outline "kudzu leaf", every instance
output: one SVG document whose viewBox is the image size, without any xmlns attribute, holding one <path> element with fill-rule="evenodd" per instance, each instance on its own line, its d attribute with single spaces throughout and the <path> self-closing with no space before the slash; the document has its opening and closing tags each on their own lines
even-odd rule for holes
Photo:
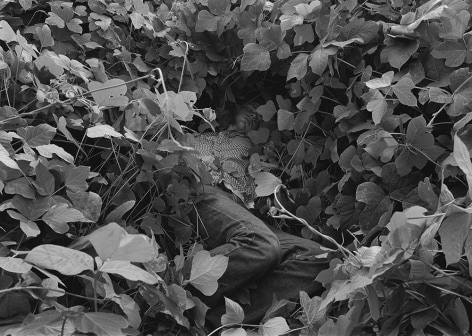
<svg viewBox="0 0 472 336">
<path fill-rule="evenodd" d="M 368 111 L 372 112 L 372 119 L 375 124 L 379 124 L 382 120 L 385 115 L 386 115 L 388 106 L 385 98 L 379 90 L 375 89 L 364 94 L 362 97 L 367 103 L 366 107 Z"/>
<path fill-rule="evenodd" d="M 257 186 L 255 190 L 257 196 L 259 197 L 268 196 L 273 194 L 276 187 L 281 184 L 281 180 L 272 174 L 268 172 L 260 172 L 256 174 L 255 175 L 255 182 Z"/>
<path fill-rule="evenodd" d="M 111 79 L 104 83 L 96 81 L 92 81 L 88 83 L 88 87 L 94 100 L 99 106 L 110 107 L 119 107 L 124 106 L 128 104 L 128 99 L 125 95 L 127 91 L 127 87 L 124 80 L 116 78 L 115 79 Z"/>
<path fill-rule="evenodd" d="M 92 192 L 85 192 L 81 190 L 76 189 L 67 190 L 67 195 L 73 204 L 74 208 L 82 212 L 86 218 L 90 219 L 92 222 L 96 222 L 100 216 L 100 213 L 102 204 L 102 200 L 99 195 Z"/>
<path fill-rule="evenodd" d="M 18 135 L 25 141 L 27 145 L 33 148 L 42 145 L 48 145 L 56 133 L 56 128 L 44 123 L 37 126 L 20 127 L 17 131 Z"/>
<path fill-rule="evenodd" d="M 376 22 L 372 21 L 366 21 L 362 18 L 355 18 L 343 27 L 339 36 L 337 40 L 346 41 L 353 39 L 360 39 L 362 43 L 366 44 L 367 43 L 377 36 L 379 30 L 379 26 Z"/>
<path fill-rule="evenodd" d="M 59 283 L 56 279 L 52 278 L 47 278 L 41 281 L 41 286 L 53 290 L 46 290 L 45 296 L 48 297 L 59 297 L 63 296 L 65 293 L 64 289 L 59 288 Z"/>
<path fill-rule="evenodd" d="M 441 14 L 441 24 L 439 32 L 439 36 L 444 39 L 449 39 L 453 40 L 462 39 L 470 20 L 470 14 L 467 10 L 463 10 L 457 13 L 454 8 L 448 7 L 446 6 L 443 10 Z"/>
<path fill-rule="evenodd" d="M 305 142 L 302 140 L 290 140 L 288 144 L 287 145 L 287 150 L 289 154 L 293 156 L 293 163 L 296 164 L 300 164 L 303 162 L 305 155 Z"/>
<path fill-rule="evenodd" d="M 225 298 L 226 313 L 221 316 L 221 323 L 222 325 L 233 324 L 238 324 L 243 322 L 245 316 L 242 307 L 237 303 L 230 299 L 226 297 Z"/>
<path fill-rule="evenodd" d="M 217 280 L 223 275 L 228 265 L 228 257 L 222 255 L 218 255 L 211 257 L 209 251 L 200 251 L 193 257 L 191 272 L 189 282 L 191 284 L 205 295 L 210 296 L 214 294 L 217 290 L 218 286 Z"/>
<path fill-rule="evenodd" d="M 300 54 L 291 62 L 290 67 L 287 74 L 287 78 L 286 81 L 288 81 L 293 78 L 300 80 L 306 75 L 308 68 L 307 69 L 308 54 L 302 54 L 304 53 Z"/>
<path fill-rule="evenodd" d="M 0 23 L 0 40 L 1 40 L 7 43 L 14 41 L 16 41 L 17 37 L 14 31 L 6 20 L 1 20 Z"/>
<path fill-rule="evenodd" d="M 369 205 L 375 205 L 379 203 L 385 196 L 385 192 L 376 184 L 372 182 L 364 182 L 357 187 L 356 196 L 356 200 L 365 203 Z"/>
<path fill-rule="evenodd" d="M 356 194 L 356 200 L 362 202 L 366 204 L 365 208 L 362 211 L 359 216 L 359 220 L 361 228 L 364 232 L 367 232 L 378 224 L 382 215 L 387 211 L 391 203 L 390 199 L 380 187 L 376 184 L 372 182 L 364 182 L 357 187 Z"/>
<path fill-rule="evenodd" d="M 466 57 L 467 53 L 466 47 L 462 41 L 458 42 L 459 41 L 452 41 L 448 40 L 440 43 L 431 53 L 432 57 L 445 59 L 445 65 L 449 67 L 457 67 L 461 65 L 464 61 Z"/>
<path fill-rule="evenodd" d="M 52 195 L 55 190 L 55 179 L 53 175 L 49 171 L 41 162 L 36 167 L 35 171 L 36 175 L 36 180 L 33 184 L 35 185 L 36 189 L 40 195 L 45 196 Z"/>
<path fill-rule="evenodd" d="M 43 71 L 46 70 L 56 77 L 60 77 L 64 72 L 64 66 L 56 61 L 54 57 L 52 57 L 48 54 L 45 54 L 40 56 L 33 62 L 35 66 Z M 64 119 L 64 116 L 60 118 Z M 58 127 L 60 130 L 59 126 L 58 124 Z"/>
<path fill-rule="evenodd" d="M 32 269 L 32 265 L 26 262 L 22 259 L 13 257 L 0 257 L 0 267 L 8 272 L 23 274 L 28 272 Z"/>
<path fill-rule="evenodd" d="M 91 127 L 87 129 L 86 133 L 89 138 L 110 137 L 112 137 L 121 138 L 123 135 L 117 132 L 112 126 L 106 124 L 104 125 L 99 125 Z"/>
<path fill-rule="evenodd" d="M 454 136 L 454 145 L 453 156 L 456 162 L 466 176 L 467 181 L 468 185 L 468 193 L 471 198 L 472 196 L 472 166 L 469 149 L 467 147 L 460 137 L 456 133 Z"/>
<path fill-rule="evenodd" d="M 394 75 L 394 71 L 390 71 L 383 74 L 382 74 L 381 78 L 375 78 L 365 82 L 365 85 L 370 89 L 376 89 L 389 87 L 392 83 Z"/>
<path fill-rule="evenodd" d="M 72 222 L 92 222 L 91 220 L 85 217 L 83 213 L 78 210 L 73 208 L 69 208 L 67 204 L 63 203 L 54 206 L 47 211 L 42 217 L 42 220 L 52 228 L 56 232 L 61 234 L 65 233 L 70 229 L 67 223 Z"/>
<path fill-rule="evenodd" d="M 157 96 L 164 113 L 168 116 L 182 121 L 189 121 L 193 119 L 194 113 L 192 107 L 196 100 L 196 96 L 195 93 L 187 91 L 182 91 L 178 93 L 172 92 L 163 93 Z"/>
<path fill-rule="evenodd" d="M 195 31 L 198 32 L 210 31 L 211 32 L 216 31 L 218 27 L 218 22 L 220 21 L 220 17 L 216 16 L 205 10 L 199 10 L 198 15 L 197 22 L 195 26 Z"/>
<path fill-rule="evenodd" d="M 120 221 L 125 213 L 132 209 L 136 202 L 133 200 L 124 203 L 109 213 L 105 219 L 105 223 L 117 222 Z"/>
<path fill-rule="evenodd" d="M 469 230 L 469 232 L 467 238 L 464 245 L 465 253 L 466 256 L 468 261 L 469 269 L 469 275 L 471 275 L 472 277 L 472 235 Z"/>
<path fill-rule="evenodd" d="M 170 284 L 167 289 L 168 293 L 168 297 L 174 302 L 176 303 L 179 308 L 182 312 L 186 310 L 187 306 L 187 297 L 186 290 L 184 289 L 180 286 L 176 284 Z"/>
<path fill-rule="evenodd" d="M 279 336 L 286 333 L 290 330 L 289 326 L 287 324 L 286 320 L 282 317 L 274 317 L 265 322 L 262 326 L 259 327 L 259 332 L 261 336 Z"/>
<path fill-rule="evenodd" d="M 439 234 L 441 238 L 442 246 L 445 256 L 447 265 L 455 263 L 459 261 L 462 255 L 465 241 L 470 230 L 471 224 L 471 214 L 464 211 L 451 213 L 444 219 L 439 230 Z"/>
<path fill-rule="evenodd" d="M 461 298 L 457 297 L 454 301 L 454 302 L 452 310 L 452 315 L 455 322 L 460 332 L 460 333 L 464 335 L 468 333 L 470 326 L 470 316 L 461 299 Z"/>
<path fill-rule="evenodd" d="M 230 0 L 208 0 L 208 9 L 209 7 L 211 13 L 215 15 L 219 15 L 220 16 L 225 14 L 229 8 L 230 4 Z"/>
<path fill-rule="evenodd" d="M 328 59 L 330 55 L 335 55 L 337 52 L 337 48 L 333 47 L 322 48 L 322 46 L 318 47 L 311 53 L 310 58 L 309 64 L 313 72 L 313 73 L 317 74 L 321 76 L 326 68 L 328 64 Z"/>
<path fill-rule="evenodd" d="M 141 323 L 140 308 L 136 301 L 128 295 L 124 294 L 119 294 L 111 299 L 118 304 L 125 314 L 131 327 L 138 328 Z"/>
<path fill-rule="evenodd" d="M 134 262 L 150 262 L 156 255 L 150 238 L 142 234 L 130 234 L 123 228 L 116 223 L 111 223 L 101 227 L 90 234 L 88 238 L 102 260 L 124 260 Z"/>
<path fill-rule="evenodd" d="M 270 130 L 267 128 L 263 127 L 256 130 L 252 130 L 247 133 L 248 137 L 251 139 L 254 144 L 262 144 L 267 143 L 268 140 L 270 135 Z"/>
<path fill-rule="evenodd" d="M 301 15 L 293 13 L 294 14 L 285 14 L 281 15 L 279 19 L 280 21 L 280 26 L 281 30 L 285 32 L 286 31 L 295 27 L 295 26 L 303 24 L 304 19 Z"/>
<path fill-rule="evenodd" d="M 453 98 L 451 94 L 445 90 L 440 88 L 432 87 L 428 89 L 429 100 L 433 102 L 443 104 L 447 103 L 451 103 Z"/>
<path fill-rule="evenodd" d="M 263 30 L 262 35 L 262 41 L 260 41 L 261 45 L 262 45 L 268 50 L 275 49 L 273 48 L 278 48 L 280 49 L 287 45 L 288 49 L 290 47 L 284 42 L 285 32 L 283 32 L 281 26 L 279 25 L 273 24 L 275 25 L 271 25 L 268 29 Z"/>
<path fill-rule="evenodd" d="M 88 188 L 88 184 L 86 180 L 89 178 L 90 172 L 90 167 L 80 166 L 76 167 L 72 166 L 66 166 L 64 173 L 65 185 L 68 189 L 75 191 L 81 190 L 85 190 Z"/>
<path fill-rule="evenodd" d="M 260 114 L 265 122 L 270 121 L 272 118 L 277 112 L 276 106 L 272 100 L 268 100 L 264 105 L 259 106 L 256 110 L 258 114 Z"/>
<path fill-rule="evenodd" d="M 241 71 L 265 71 L 269 69 L 271 63 L 269 51 L 263 46 L 258 44 L 253 43 L 249 43 L 244 46 L 243 52 L 244 52 L 241 62 Z"/>
<path fill-rule="evenodd" d="M 317 336 L 325 336 L 338 335 L 339 333 L 338 329 L 337 329 L 336 325 L 332 319 L 328 319 L 327 321 L 322 324 L 317 333 Z"/>
<path fill-rule="evenodd" d="M 19 0 L 19 3 L 25 11 L 30 9 L 31 8 L 33 4 L 33 0 Z"/>
<path fill-rule="evenodd" d="M 288 130 L 293 130 L 294 126 L 294 119 L 295 121 L 294 113 L 288 111 L 284 109 L 279 109 L 277 113 L 277 122 L 279 131 Z"/>
<path fill-rule="evenodd" d="M 452 116 L 458 116 L 462 114 L 466 113 L 470 111 L 470 107 L 472 103 L 472 82 L 470 79 L 472 75 L 468 68 L 462 68 L 458 69 L 451 73 L 450 78 L 450 87 L 453 92 L 453 102 L 447 110 L 447 113 Z"/>
<path fill-rule="evenodd" d="M 404 65 L 417 50 L 419 46 L 419 40 L 412 40 L 401 38 L 394 38 L 387 36 L 384 42 L 386 46 L 381 52 L 380 58 L 383 63 L 388 62 L 392 66 L 399 69 Z"/>
<path fill-rule="evenodd" d="M 353 43 L 362 43 L 362 39 L 358 38 L 354 38 L 344 41 L 331 41 L 324 44 L 324 46 L 335 46 L 340 48 L 344 48 L 348 45 L 352 44 Z"/>
<path fill-rule="evenodd" d="M 143 269 L 136 266 L 125 260 L 106 260 L 98 270 L 102 272 L 116 274 L 120 275 L 125 278 L 132 281 L 141 281 L 151 285 L 155 284 L 160 280 L 156 276 L 149 273 Z"/>
<path fill-rule="evenodd" d="M 245 329 L 241 328 L 230 328 L 232 329 L 227 329 L 222 332 L 221 335 L 222 336 L 246 336 L 248 335 Z M 256 335 L 258 335 L 257 333 Z"/>
<path fill-rule="evenodd" d="M 409 122 L 406 137 L 406 143 L 409 148 L 404 148 L 400 154 L 396 159 L 395 162 L 398 173 L 403 176 L 409 173 L 413 167 L 420 169 L 424 168 L 429 159 L 430 160 L 435 161 L 444 151 L 443 149 L 435 145 L 433 136 L 426 128 L 426 122 L 423 116 L 419 116 L 414 118 Z"/>
<path fill-rule="evenodd" d="M 74 18 L 67 22 L 66 21 L 66 25 L 69 30 L 78 34 L 81 34 L 82 32 L 83 31 L 81 26 L 82 22 L 79 18 Z M 92 13 L 90 14 L 95 14 L 93 13 Z"/>
<path fill-rule="evenodd" d="M 411 91 L 411 90 L 416 87 L 411 78 L 407 77 L 404 77 L 394 85 L 393 84 L 392 89 L 396 96 L 403 105 L 412 106 L 417 106 L 417 100 L 415 96 Z"/>
<path fill-rule="evenodd" d="M 39 38 L 41 45 L 42 48 L 50 47 L 54 45 L 54 40 L 51 35 L 51 31 L 48 25 L 44 25 L 36 28 L 36 32 Z"/>
<path fill-rule="evenodd" d="M 365 147 L 365 151 L 370 155 L 376 159 L 380 159 L 381 161 L 385 163 L 390 161 L 395 153 L 398 147 L 398 143 L 391 134 L 383 130 L 379 130 L 375 135 L 375 139 L 373 141 L 369 142 L 367 146 Z"/>
<path fill-rule="evenodd" d="M 311 24 L 304 24 L 293 27 L 296 34 L 295 33 L 294 42 L 294 46 L 299 46 L 304 44 L 305 43 L 312 43 L 314 40 L 314 33 L 313 28 Z"/>
<path fill-rule="evenodd" d="M 20 229 L 24 232 L 27 237 L 35 237 L 39 235 L 40 234 L 40 230 L 37 224 L 34 222 L 28 219 L 22 215 L 16 212 L 11 210 L 7 210 L 7 212 L 10 216 L 11 217 L 20 221 Z"/>
<path fill-rule="evenodd" d="M 0 162 L 4 164 L 6 166 L 12 169 L 20 170 L 20 169 L 17 163 L 11 158 L 9 153 L 1 143 L 0 146 Z"/>
<path fill-rule="evenodd" d="M 439 202 L 439 198 L 438 197 L 434 191 L 432 186 L 428 177 L 427 176 L 424 180 L 424 182 L 420 181 L 418 185 L 418 196 L 429 205 L 430 209 L 435 210 L 436 210 Z"/>
<path fill-rule="evenodd" d="M 65 322 L 62 320 L 60 311 L 51 309 L 52 310 L 46 310 L 34 315 L 32 314 L 27 315 L 22 322 L 21 327 L 17 332 L 14 332 L 15 336 L 28 336 L 32 335 L 39 336 L 47 336 L 52 334 L 61 333 L 61 330 L 64 330 L 64 333 L 72 334 L 75 330 L 75 326 L 73 326 L 71 321 Z M 24 304 L 22 297 L 15 297 L 16 301 Z M 10 309 L 15 309 L 16 304 L 14 302 L 7 307 Z M 28 306 L 27 301 L 26 304 Z"/>
<path fill-rule="evenodd" d="M 19 195 L 15 195 L 12 199 L 12 203 L 14 207 L 24 216 L 31 220 L 35 220 L 42 216 L 51 206 L 53 203 L 52 197 L 38 197 L 34 200 L 26 199 Z"/>
<path fill-rule="evenodd" d="M 74 157 L 70 154 L 66 152 L 63 148 L 58 146 L 54 144 L 50 144 L 46 145 L 41 145 L 36 147 L 36 149 L 41 156 L 48 158 L 53 158 L 53 154 L 57 155 L 59 157 L 65 161 L 69 163 L 73 163 L 74 161 Z"/>
<path fill-rule="evenodd" d="M 13 195 L 17 194 L 29 199 L 35 199 L 35 192 L 33 188 L 32 189 L 33 180 L 30 178 L 24 177 L 20 177 L 20 178 L 12 180 L 6 183 L 4 188 L 4 192 L 8 194 L 13 194 Z"/>
<path fill-rule="evenodd" d="M 93 312 L 89 313 L 84 313 L 79 315 L 78 317 L 74 318 L 74 324 L 79 331 L 83 333 L 92 333 L 96 335 L 111 336 L 125 336 L 125 333 L 122 332 L 122 329 L 127 328 L 129 324 L 127 320 L 122 316 L 114 314 L 109 313 L 97 312 Z"/>
<path fill-rule="evenodd" d="M 322 206 L 321 199 L 319 196 L 314 196 L 309 200 L 307 205 L 305 206 L 299 206 L 296 211 L 296 215 L 306 220 L 309 224 L 313 224 L 316 220 L 320 214 L 322 210 Z"/>
<path fill-rule="evenodd" d="M 313 298 L 310 298 L 306 292 L 300 290 L 300 304 L 302 308 L 302 312 L 301 321 L 307 326 L 311 326 L 317 322 L 322 320 L 324 318 L 326 311 L 325 309 L 320 310 L 320 305 L 322 301 L 321 297 L 314 296 Z"/>
<path fill-rule="evenodd" d="M 321 2 L 317 0 L 313 1 L 312 0 L 309 4 L 301 3 L 293 6 L 298 14 L 304 17 L 308 16 L 310 14 L 321 7 Z"/>
<path fill-rule="evenodd" d="M 65 26 L 65 22 L 60 16 L 53 12 L 49 12 L 49 17 L 44 21 L 49 25 L 56 26 L 59 28 L 64 28 Z"/>
<path fill-rule="evenodd" d="M 91 256 L 83 252 L 65 247 L 49 244 L 43 244 L 32 249 L 27 255 L 24 260 L 41 268 L 54 270 L 64 275 L 76 275 L 87 270 L 93 271 L 94 267 L 94 262 Z"/>
</svg>

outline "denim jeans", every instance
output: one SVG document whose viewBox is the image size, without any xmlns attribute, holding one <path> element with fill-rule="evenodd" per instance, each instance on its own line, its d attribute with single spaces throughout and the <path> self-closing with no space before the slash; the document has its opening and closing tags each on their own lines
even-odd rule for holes
<svg viewBox="0 0 472 336">
<path fill-rule="evenodd" d="M 255 284 L 256 288 L 250 290 L 250 304 L 242 306 L 245 311 L 245 323 L 256 323 L 262 319 L 265 313 L 272 303 L 274 292 L 278 299 L 286 299 L 294 301 L 298 301 L 300 291 L 305 291 L 311 296 L 318 294 L 322 291 L 322 285 L 314 280 L 320 271 L 328 268 L 330 262 L 326 259 L 320 259 L 314 257 L 323 253 L 318 243 L 277 230 L 271 229 L 262 221 L 245 208 L 229 198 L 227 194 L 218 188 L 205 186 L 205 199 L 197 204 L 196 211 L 191 214 L 191 221 L 197 224 L 200 234 L 206 237 L 204 244 L 212 256 L 221 254 L 229 257 L 228 267 L 218 282 L 218 291 L 212 297 L 200 297 L 210 308 L 207 314 L 207 319 L 213 327 L 220 325 L 221 315 L 225 313 L 224 295 L 233 299 L 238 290 L 245 288 L 250 285 Z"/>
</svg>

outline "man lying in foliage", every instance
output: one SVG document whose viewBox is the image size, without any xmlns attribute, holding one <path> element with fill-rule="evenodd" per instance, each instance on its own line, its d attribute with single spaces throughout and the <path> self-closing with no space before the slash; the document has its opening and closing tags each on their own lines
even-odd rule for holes
<svg viewBox="0 0 472 336">
<path fill-rule="evenodd" d="M 246 323 L 256 323 L 262 319 L 270 307 L 275 295 L 278 300 L 285 299 L 297 302 L 302 290 L 310 296 L 321 293 L 322 285 L 314 280 L 319 273 L 328 267 L 328 260 L 322 256 L 325 252 L 318 243 L 270 227 L 244 207 L 232 199 L 231 195 L 216 187 L 206 185 L 204 201 L 199 202 L 191 216 L 191 222 L 197 223 L 199 232 L 205 232 L 205 248 L 209 250 L 211 255 L 225 255 L 229 257 L 228 267 L 218 282 L 218 289 L 212 297 L 201 298 L 211 308 L 206 317 L 214 327 L 221 324 L 220 318 L 225 311 L 224 296 L 243 303 Z M 245 136 L 245 132 L 257 128 L 257 116 L 246 109 L 237 115 L 233 124 L 228 130 L 216 133 L 205 133 L 196 137 L 195 147 L 201 152 L 204 159 L 220 160 L 218 167 L 226 168 L 226 172 L 207 161 L 215 183 L 221 182 L 247 204 L 251 202 L 254 195 L 254 184 L 247 173 L 249 152 L 251 145 L 250 139 Z"/>
</svg>

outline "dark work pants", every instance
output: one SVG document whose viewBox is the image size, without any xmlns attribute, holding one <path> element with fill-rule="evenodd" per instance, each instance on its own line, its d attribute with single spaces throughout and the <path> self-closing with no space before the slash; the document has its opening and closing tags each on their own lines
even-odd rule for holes
<svg viewBox="0 0 472 336">
<path fill-rule="evenodd" d="M 330 262 L 326 259 L 321 259 L 314 257 L 324 253 L 318 243 L 280 231 L 272 230 L 262 221 L 245 208 L 230 199 L 226 193 L 217 188 L 205 186 L 205 199 L 197 204 L 197 211 L 191 215 L 193 223 L 198 223 L 198 227 L 202 236 L 206 237 L 204 244 L 212 256 L 221 254 L 229 257 L 228 267 L 220 279 L 217 292 L 212 297 L 200 297 L 210 308 L 207 315 L 207 320 L 215 327 L 220 324 L 221 315 L 225 313 L 224 295 L 233 299 L 238 290 L 255 283 L 257 287 L 250 290 L 250 305 L 243 305 L 247 323 L 254 323 L 261 320 L 272 303 L 274 292 L 278 299 L 286 299 L 294 301 L 298 301 L 300 291 L 305 291 L 311 296 L 318 294 L 323 290 L 320 283 L 314 281 L 319 272 L 327 268 Z"/>
</svg>

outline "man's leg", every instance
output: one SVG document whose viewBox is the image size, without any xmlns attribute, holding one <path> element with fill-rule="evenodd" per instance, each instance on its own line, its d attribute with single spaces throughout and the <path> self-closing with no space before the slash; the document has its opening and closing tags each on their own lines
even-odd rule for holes
<svg viewBox="0 0 472 336">
<path fill-rule="evenodd" d="M 322 285 L 314 280 L 319 273 L 329 267 L 329 261 L 325 258 L 316 258 L 326 253 L 316 242 L 286 233 L 282 231 L 274 229 L 281 246 L 282 256 L 282 261 L 278 267 L 272 272 L 268 273 L 256 282 L 257 287 L 250 291 L 250 305 L 243 305 L 246 323 L 258 323 L 264 316 L 271 305 L 274 293 L 278 300 L 285 299 L 295 302 L 299 302 L 299 295 L 300 291 L 304 291 L 311 297 L 315 295 L 320 295 L 324 289 Z"/>
<path fill-rule="evenodd" d="M 219 279 L 217 292 L 212 297 L 202 297 L 203 301 L 210 307 L 207 317 L 213 325 L 220 325 L 219 319 L 224 311 L 224 296 L 228 296 L 237 290 L 256 281 L 279 265 L 281 252 L 279 241 L 275 233 L 270 230 L 262 221 L 246 209 L 227 197 L 225 193 L 219 189 L 205 186 L 206 198 L 197 204 L 196 211 L 191 214 L 191 219 L 197 226 L 200 231 L 200 235 L 207 238 L 204 243 L 212 256 L 219 254 L 229 256 L 228 266 L 223 276 Z"/>
</svg>

